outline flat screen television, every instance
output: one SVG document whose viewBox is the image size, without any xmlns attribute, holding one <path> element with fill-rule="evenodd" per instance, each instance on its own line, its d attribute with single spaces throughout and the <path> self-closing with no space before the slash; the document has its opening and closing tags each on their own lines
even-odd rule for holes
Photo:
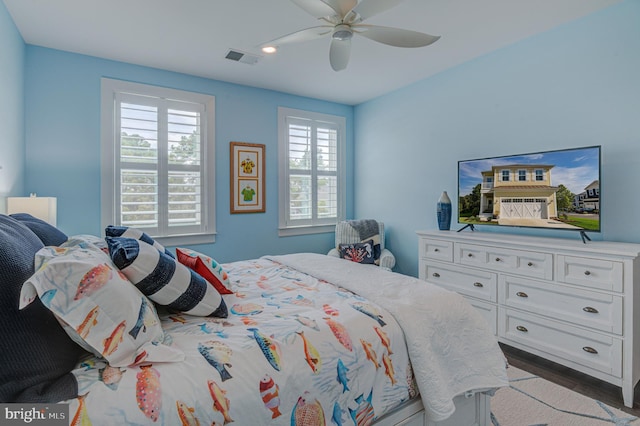
<svg viewBox="0 0 640 426">
<path fill-rule="evenodd" d="M 600 232 L 601 146 L 591 146 L 576 148 L 458 161 L 458 223 L 472 228 L 476 225 L 526 227 L 581 231 L 584 240 L 585 231 Z"/>
</svg>

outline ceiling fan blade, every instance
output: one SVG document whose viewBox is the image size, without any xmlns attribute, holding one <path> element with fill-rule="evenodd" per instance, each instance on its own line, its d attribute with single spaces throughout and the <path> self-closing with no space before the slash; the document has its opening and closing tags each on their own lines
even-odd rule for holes
<svg viewBox="0 0 640 426">
<path fill-rule="evenodd" d="M 361 24 L 351 26 L 357 34 L 381 43 L 396 47 L 402 47 L 411 48 L 428 46 L 438 40 L 441 36 L 436 36 L 414 31 L 395 28 Z"/>
<path fill-rule="evenodd" d="M 262 44 L 261 46 L 280 46 L 284 44 L 314 40 L 323 36 L 330 33 L 334 27 L 326 25 L 327 26 L 320 26 L 312 27 L 298 31 L 297 31 Z"/>
<path fill-rule="evenodd" d="M 338 16 L 342 19 L 351 11 L 358 5 L 357 0 L 320 0 L 332 8 Z"/>
<path fill-rule="evenodd" d="M 330 50 L 330 64 L 334 71 L 340 71 L 346 68 L 349 61 L 351 46 L 351 39 L 344 39 L 342 40 L 333 38 L 331 43 Z"/>
<path fill-rule="evenodd" d="M 335 15 L 337 12 L 334 8 L 322 0 L 290 0 L 311 15 L 319 19 L 324 17 L 331 16 Z"/>
<path fill-rule="evenodd" d="M 373 16 L 383 12 L 396 6 L 404 0 L 363 0 L 351 11 L 358 14 L 359 18 L 358 22 L 363 21 Z"/>
</svg>

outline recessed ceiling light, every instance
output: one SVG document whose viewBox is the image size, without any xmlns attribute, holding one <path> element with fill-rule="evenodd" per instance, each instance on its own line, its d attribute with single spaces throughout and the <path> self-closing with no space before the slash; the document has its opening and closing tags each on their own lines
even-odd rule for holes
<svg viewBox="0 0 640 426">
<path fill-rule="evenodd" d="M 269 54 L 274 53 L 278 50 L 277 49 L 275 46 L 266 46 L 262 48 L 262 51 Z"/>
</svg>

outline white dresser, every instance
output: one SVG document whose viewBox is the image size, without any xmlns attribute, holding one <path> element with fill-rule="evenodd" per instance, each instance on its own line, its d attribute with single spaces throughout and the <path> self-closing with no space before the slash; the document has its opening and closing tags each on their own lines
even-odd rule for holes
<svg viewBox="0 0 640 426">
<path fill-rule="evenodd" d="M 461 232 L 449 231 L 419 231 L 419 278 L 460 293 L 481 312 L 501 342 L 548 359 L 621 387 L 625 406 L 632 407 L 634 387 L 640 377 L 640 244 L 605 242 L 582 242 L 577 232 L 574 239 L 533 237 L 465 230 Z"/>
</svg>

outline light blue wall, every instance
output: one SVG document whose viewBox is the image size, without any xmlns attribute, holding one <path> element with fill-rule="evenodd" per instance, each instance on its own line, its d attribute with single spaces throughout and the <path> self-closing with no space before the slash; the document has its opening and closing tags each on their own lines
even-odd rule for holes
<svg viewBox="0 0 640 426">
<path fill-rule="evenodd" d="M 0 213 L 5 213 L 5 197 L 23 195 L 25 170 L 24 103 L 24 88 L 25 44 L 3 2 L 0 3 L 0 130 Z"/>
<path fill-rule="evenodd" d="M 383 220 L 387 229 L 387 245 L 398 258 L 399 271 L 416 276 L 418 269 L 416 229 L 437 229 L 435 210 L 437 200 L 444 189 L 449 192 L 457 215 L 457 162 L 461 160 L 591 145 L 602 145 L 602 234 L 591 234 L 593 239 L 640 242 L 640 199 L 634 191 L 640 179 L 640 1 L 628 0 L 617 5 L 459 66 L 435 76 L 356 107 L 355 120 L 355 217 L 376 217 Z M 579 238 L 575 233 L 535 230 L 537 235 Z M 510 228 L 508 232 L 527 233 L 522 229 Z"/>
<path fill-rule="evenodd" d="M 347 119 L 348 200 L 352 200 L 353 128 L 353 107 L 191 76 L 28 45 L 26 52 L 26 191 L 41 195 L 58 197 L 58 226 L 69 235 L 83 233 L 100 234 L 100 84 L 101 76 L 209 94 L 216 96 L 216 193 L 217 239 L 215 244 L 192 247 L 224 262 L 270 254 L 278 254 L 301 251 L 326 252 L 334 245 L 334 234 L 278 238 L 277 108 L 281 106 L 343 116 Z M 229 210 L 229 144 L 232 140 L 266 144 L 266 213 L 230 215 Z M 352 214 L 353 206 L 350 201 L 347 207 L 348 214 Z"/>
<path fill-rule="evenodd" d="M 217 142 L 216 159 L 218 236 L 216 245 L 196 247 L 224 261 L 277 253 L 311 250 L 321 252 L 333 244 L 333 234 L 282 238 L 277 237 L 277 106 L 284 106 L 346 116 L 348 125 L 348 217 L 374 217 L 386 221 L 388 246 L 397 255 L 399 272 L 417 275 L 417 229 L 435 229 L 435 204 L 442 190 L 447 190 L 456 204 L 458 160 L 589 145 L 603 145 L 603 233 L 591 238 L 640 242 L 636 216 L 640 202 L 631 189 L 640 179 L 640 24 L 640 1 L 628 1 L 477 59 L 367 103 L 352 107 L 32 46 L 25 47 L 4 7 L 0 7 L 0 90 L 0 123 L 12 136 L 0 141 L 0 148 L 11 153 L 12 194 L 33 192 L 59 197 L 58 225 L 67 233 L 101 233 L 99 221 L 100 204 L 100 78 L 104 76 L 212 94 L 216 96 Z M 267 144 L 267 210 L 266 214 L 229 215 L 228 210 L 228 143 L 233 140 Z M 2 165 L 0 184 L 7 186 L 7 165 Z M 573 234 L 535 231 L 539 234 L 577 238 Z M 26 173 L 22 161 L 23 138 L 26 142 Z M 24 173 L 27 182 L 19 182 Z M 511 228 L 509 232 L 527 232 Z"/>
</svg>

